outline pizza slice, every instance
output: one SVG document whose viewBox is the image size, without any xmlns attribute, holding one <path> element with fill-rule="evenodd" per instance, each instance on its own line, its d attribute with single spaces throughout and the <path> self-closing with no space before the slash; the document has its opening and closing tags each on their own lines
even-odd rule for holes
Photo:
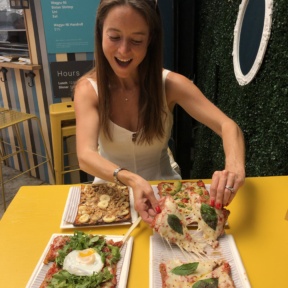
<svg viewBox="0 0 288 288">
<path fill-rule="evenodd" d="M 193 212 L 191 213 L 191 217 L 192 221 L 197 223 L 198 227 L 197 230 L 203 232 L 203 239 L 210 245 L 215 248 L 219 245 L 218 238 L 226 232 L 224 228 L 228 218 L 230 211 L 224 208 L 220 209 L 216 209 L 208 204 L 203 199 L 200 195 L 194 193 L 190 193 L 190 199 L 191 207 L 193 207 Z"/>
<path fill-rule="evenodd" d="M 224 261 L 223 261 L 220 266 L 198 279 L 192 287 L 193 288 L 207 287 L 214 288 L 235 288 L 235 285 L 233 280 L 231 276 L 231 268 L 228 262 Z"/>
<path fill-rule="evenodd" d="M 201 239 L 194 238 L 189 232 L 185 218 L 179 209 L 176 203 L 170 195 L 167 195 L 163 200 L 161 204 L 161 213 L 157 214 L 152 223 L 151 226 L 155 232 L 159 233 L 160 235 L 170 243 L 174 243 L 186 251 L 195 253 L 196 255 L 200 255 L 205 253 L 205 245 Z"/>
<path fill-rule="evenodd" d="M 195 193 L 200 196 L 202 200 L 208 203 L 209 199 L 209 193 L 205 186 L 204 181 L 200 180 L 196 182 L 188 181 L 162 182 L 157 185 L 159 196 L 161 197 L 171 195 L 178 206 L 180 211 L 184 214 L 188 225 L 195 223 L 195 219 L 193 219 L 193 208 L 190 202 L 190 197 L 191 193 Z"/>
<path fill-rule="evenodd" d="M 195 223 L 198 227 L 198 231 L 201 231 L 203 236 L 203 240 L 214 248 L 215 248 L 219 245 L 218 238 L 225 233 L 224 228 L 228 218 L 230 211 L 224 208 L 220 209 L 216 209 L 208 204 L 210 199 L 208 190 L 207 190 L 203 181 L 200 180 L 196 182 L 189 181 L 179 182 L 181 181 L 172 182 L 162 182 L 158 184 L 158 190 L 161 197 L 171 196 L 177 205 L 180 213 L 185 217 L 187 225 Z"/>
<path fill-rule="evenodd" d="M 66 243 L 70 240 L 70 237 L 68 236 L 64 236 L 60 235 L 60 236 L 55 237 L 53 241 L 50 246 L 48 253 L 47 253 L 43 262 L 45 263 L 43 264 L 47 264 L 50 262 L 54 262 L 56 258 L 58 255 L 58 251 L 64 247 Z"/>
<path fill-rule="evenodd" d="M 225 261 L 221 260 L 206 260 L 190 262 L 184 262 L 177 259 L 172 259 L 165 262 L 160 263 L 159 268 L 160 273 L 162 282 L 162 288 L 170 288 L 174 287 L 181 288 L 201 288 L 205 287 L 214 288 L 235 288 L 234 282 L 231 277 L 231 271 L 229 263 Z"/>
</svg>

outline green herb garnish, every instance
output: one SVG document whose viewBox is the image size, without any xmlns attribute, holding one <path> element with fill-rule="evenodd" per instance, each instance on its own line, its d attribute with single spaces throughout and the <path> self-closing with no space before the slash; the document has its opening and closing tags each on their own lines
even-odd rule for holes
<svg viewBox="0 0 288 288">
<path fill-rule="evenodd" d="M 218 286 L 218 278 L 208 278 L 210 279 L 206 279 L 198 281 L 191 287 L 193 288 L 217 288 Z"/>
<path fill-rule="evenodd" d="M 195 272 L 199 264 L 199 262 L 192 262 L 194 263 L 189 263 L 181 265 L 176 267 L 171 270 L 171 273 L 178 275 L 183 275 L 181 276 L 189 275 Z"/>
<path fill-rule="evenodd" d="M 70 238 L 64 246 L 63 248 L 58 251 L 58 255 L 55 260 L 58 267 L 62 267 L 65 258 L 71 251 L 76 250 L 83 250 L 89 248 L 93 248 L 101 257 L 102 263 L 108 263 L 111 265 L 116 264 L 120 260 L 121 256 L 119 247 L 108 244 L 103 236 L 96 235 L 86 234 L 80 231 L 76 231 Z M 92 288 L 99 287 L 104 283 L 114 278 L 113 274 L 109 271 L 108 267 L 104 267 L 101 271 L 90 276 L 78 276 L 71 274 L 65 270 L 61 270 L 53 275 L 47 287 L 52 288 L 75 288 L 73 287 L 82 288 Z"/>
<path fill-rule="evenodd" d="M 167 221 L 170 227 L 176 232 L 183 235 L 183 229 L 181 220 L 175 215 L 173 214 L 168 214 L 168 218 Z"/>
<path fill-rule="evenodd" d="M 60 287 L 67 288 L 77 287 L 78 288 L 91 288 L 100 287 L 100 284 L 110 280 L 114 277 L 113 276 L 109 271 L 107 267 L 106 266 L 103 270 L 98 273 L 91 276 L 78 276 L 71 274 L 67 271 L 66 270 L 62 270 L 53 275 L 53 276 L 50 282 L 47 287 L 50 288 Z"/>
<path fill-rule="evenodd" d="M 203 203 L 200 210 L 201 212 L 201 216 L 203 220 L 204 220 L 206 224 L 214 230 L 216 230 L 218 219 L 216 212 L 214 208 L 207 204 Z"/>
<path fill-rule="evenodd" d="M 101 256 L 101 251 L 103 247 L 106 243 L 105 238 L 102 236 L 97 236 L 99 235 L 94 236 L 90 234 L 90 235 L 80 231 L 76 231 L 73 236 L 71 236 L 70 240 L 66 243 L 64 247 L 58 251 L 58 256 L 57 256 L 55 261 L 59 266 L 63 266 L 63 263 L 66 256 L 73 250 L 83 250 L 89 248 L 94 248 Z"/>
</svg>

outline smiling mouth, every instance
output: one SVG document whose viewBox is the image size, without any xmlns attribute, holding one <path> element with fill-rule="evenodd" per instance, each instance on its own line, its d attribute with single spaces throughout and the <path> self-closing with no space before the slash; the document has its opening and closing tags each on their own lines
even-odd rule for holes
<svg viewBox="0 0 288 288">
<path fill-rule="evenodd" d="M 116 62 L 122 67 L 127 67 L 132 61 L 132 59 L 120 59 L 116 57 L 115 58 Z"/>
</svg>

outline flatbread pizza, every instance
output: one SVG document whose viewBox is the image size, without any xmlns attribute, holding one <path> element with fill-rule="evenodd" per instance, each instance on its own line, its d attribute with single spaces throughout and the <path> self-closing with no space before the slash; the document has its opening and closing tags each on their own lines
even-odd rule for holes
<svg viewBox="0 0 288 288">
<path fill-rule="evenodd" d="M 81 187 L 80 199 L 78 207 L 77 212 L 73 225 L 77 227 L 78 226 L 91 226 L 127 222 L 131 221 L 131 215 L 130 202 L 129 191 L 127 186 L 120 186 L 113 183 L 105 183 L 101 184 L 82 184 Z"/>
</svg>

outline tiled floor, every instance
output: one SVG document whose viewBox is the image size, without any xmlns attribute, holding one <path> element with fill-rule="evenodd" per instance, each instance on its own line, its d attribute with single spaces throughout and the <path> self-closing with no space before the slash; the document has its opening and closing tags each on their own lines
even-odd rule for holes
<svg viewBox="0 0 288 288">
<path fill-rule="evenodd" d="M 26 174 L 24 174 L 12 180 L 5 184 L 5 190 L 6 206 L 8 207 L 11 202 L 21 186 L 29 186 L 40 185 L 44 184 L 47 185 L 47 183 L 43 182 L 43 181 L 33 177 L 30 177 Z M 4 180 L 13 177 L 20 173 L 19 171 L 10 168 L 4 165 L 2 165 Z M 2 196 L 2 190 L 0 187 L 0 219 L 1 219 L 4 213 L 4 208 Z"/>
</svg>

